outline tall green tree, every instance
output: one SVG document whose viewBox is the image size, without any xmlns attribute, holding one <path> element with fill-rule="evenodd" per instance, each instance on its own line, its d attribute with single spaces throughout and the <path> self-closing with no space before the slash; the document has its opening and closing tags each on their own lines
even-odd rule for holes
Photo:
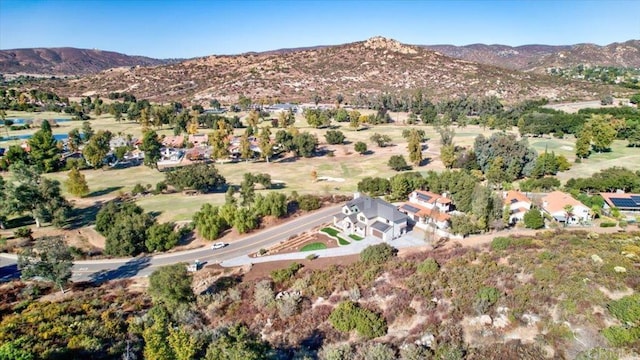
<svg viewBox="0 0 640 360">
<path fill-rule="evenodd" d="M 145 344 L 143 353 L 146 360 L 171 360 L 175 359 L 175 355 L 169 342 L 167 341 L 170 335 L 168 320 L 169 322 L 168 315 L 163 311 L 152 311 L 151 313 L 152 323 L 145 328 L 142 334 Z"/>
<path fill-rule="evenodd" d="M 423 158 L 422 155 L 422 137 L 420 133 L 419 133 L 417 129 L 411 129 L 410 134 L 408 140 L 408 146 L 409 158 L 411 162 L 417 166 L 420 164 Z"/>
<path fill-rule="evenodd" d="M 175 356 L 174 360 L 190 360 L 194 359 L 198 349 L 197 337 L 191 335 L 185 327 L 181 326 L 182 327 L 173 327 L 169 328 L 168 342 Z"/>
<path fill-rule="evenodd" d="M 28 212 L 36 223 L 37 228 L 41 226 L 43 222 L 52 222 L 54 226 L 62 226 L 69 215 L 71 207 L 61 194 L 59 182 L 41 176 L 39 170 L 34 166 L 29 166 L 19 163 L 10 167 L 15 180 L 7 190 L 7 196 L 13 200 L 10 204 L 9 212 L 19 214 Z"/>
<path fill-rule="evenodd" d="M 89 188 L 85 176 L 78 169 L 74 167 L 69 171 L 67 180 L 65 183 L 68 192 L 76 196 L 83 197 L 89 194 Z"/>
<path fill-rule="evenodd" d="M 270 158 L 273 154 L 273 146 L 270 139 L 271 133 L 269 127 L 263 127 L 261 130 L 259 140 L 259 147 L 261 152 L 260 156 L 268 163 Z"/>
<path fill-rule="evenodd" d="M 72 276 L 71 270 L 73 258 L 68 246 L 64 242 L 63 237 L 44 237 L 36 240 L 34 246 L 26 248 L 18 257 L 18 265 L 23 279 L 41 278 L 54 283 L 64 294 L 64 286 Z"/>
<path fill-rule="evenodd" d="M 575 147 L 575 154 L 579 159 L 583 159 L 588 157 L 590 153 L 591 135 L 590 131 L 583 129 L 577 136 Z"/>
<path fill-rule="evenodd" d="M 134 203 L 130 202 L 119 203 L 115 201 L 111 201 L 101 208 L 96 217 L 96 222 L 95 229 L 106 237 L 105 248 L 105 253 L 110 255 L 119 256 L 134 256 L 145 250 L 145 242 L 147 238 L 146 232 L 154 223 L 154 219 L 141 208 Z"/>
<path fill-rule="evenodd" d="M 161 154 L 162 143 L 160 141 L 156 132 L 152 130 L 144 132 L 142 143 L 140 147 L 140 150 L 144 151 L 144 164 L 152 168 L 157 168 L 157 162 L 160 160 Z"/>
<path fill-rule="evenodd" d="M 110 150 L 110 142 L 113 136 L 111 132 L 107 130 L 99 130 L 96 134 L 92 136 L 83 150 L 83 156 L 87 161 L 93 168 L 100 168 L 104 163 L 106 157 Z"/>
<path fill-rule="evenodd" d="M 30 149 L 29 154 L 33 163 L 43 172 L 52 172 L 58 170 L 60 166 L 60 157 L 59 150 L 57 146 L 57 142 L 52 133 L 51 127 L 48 121 L 44 120 L 41 127 L 28 141 Z"/>
<path fill-rule="evenodd" d="M 192 302 L 196 299 L 191 287 L 192 279 L 185 265 L 180 263 L 161 267 L 150 275 L 149 280 L 149 292 L 155 304 L 163 304 L 169 309 L 175 309 L 179 304 Z"/>
<path fill-rule="evenodd" d="M 441 148 L 441 160 L 446 168 L 452 168 L 454 164 L 456 161 L 455 146 L 452 144 L 448 145 L 443 145 Z"/>
<path fill-rule="evenodd" d="M 609 149 L 616 136 L 617 132 L 612 123 L 613 118 L 612 115 L 595 115 L 595 113 L 585 125 L 589 129 L 592 136 L 592 144 L 594 151 L 601 152 Z"/>
<path fill-rule="evenodd" d="M 80 146 L 83 142 L 82 140 L 82 136 L 78 128 L 73 128 L 68 134 L 68 144 L 69 150 L 74 152 L 79 150 Z"/>
<path fill-rule="evenodd" d="M 84 121 L 82 124 L 82 137 L 84 142 L 88 142 L 95 133 L 89 121 Z"/>
</svg>

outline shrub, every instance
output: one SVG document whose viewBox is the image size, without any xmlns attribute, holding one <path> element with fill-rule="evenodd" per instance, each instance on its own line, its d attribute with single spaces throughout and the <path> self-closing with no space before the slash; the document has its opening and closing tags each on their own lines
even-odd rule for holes
<svg viewBox="0 0 640 360">
<path fill-rule="evenodd" d="M 306 211 L 310 211 L 318 209 L 321 207 L 320 198 L 316 196 L 308 194 L 306 195 L 302 195 L 297 199 L 299 208 L 302 210 Z"/>
<path fill-rule="evenodd" d="M 385 243 L 373 245 L 366 248 L 361 252 L 360 257 L 361 261 L 368 264 L 375 264 L 377 265 L 382 264 L 392 257 L 397 253 L 396 249 Z"/>
<path fill-rule="evenodd" d="M 256 307 L 263 308 L 268 306 L 272 304 L 275 298 L 271 283 L 270 281 L 266 280 L 262 280 L 255 285 L 254 298 L 254 304 Z"/>
<path fill-rule="evenodd" d="M 17 229 L 14 231 L 14 236 L 20 238 L 31 238 L 33 233 L 31 228 L 26 227 L 22 227 Z"/>
<path fill-rule="evenodd" d="M 616 225 L 616 223 L 614 222 L 601 222 L 600 225 L 600 227 L 605 228 L 611 227 L 615 227 Z"/>
<path fill-rule="evenodd" d="M 497 251 L 504 250 L 510 246 L 511 242 L 511 238 L 505 237 L 498 237 L 494 238 L 491 244 L 492 249 Z"/>
<path fill-rule="evenodd" d="M 620 326 L 611 326 L 604 330 L 603 331 L 603 336 L 609 341 L 611 345 L 616 346 L 624 346 L 632 343 L 636 341 L 640 338 L 640 327 L 627 328 Z"/>
<path fill-rule="evenodd" d="M 526 228 L 535 229 L 539 229 L 543 227 L 544 225 L 544 220 L 540 211 L 535 209 L 531 209 L 524 214 L 523 220 Z"/>
<path fill-rule="evenodd" d="M 349 332 L 355 329 L 362 337 L 373 338 L 385 335 L 387 330 L 387 325 L 385 319 L 378 314 L 369 310 L 361 308 L 355 303 L 350 301 L 343 301 L 333 311 L 329 317 L 329 320 L 333 327 L 342 332 Z"/>
<path fill-rule="evenodd" d="M 358 359 L 393 360 L 397 359 L 394 349 L 385 344 L 372 342 L 360 345 L 357 350 L 356 355 L 357 360 Z"/>
<path fill-rule="evenodd" d="M 624 323 L 629 324 L 633 326 L 640 326 L 640 294 L 635 294 L 633 295 L 625 296 L 618 300 L 613 301 L 609 303 L 608 308 L 609 312 L 619 320 Z"/>
<path fill-rule="evenodd" d="M 426 274 L 433 274 L 439 271 L 440 266 L 439 265 L 436 260 L 432 259 L 433 258 L 429 258 L 427 259 L 426 259 L 417 266 L 417 270 L 419 273 Z"/>
<path fill-rule="evenodd" d="M 136 183 L 131 192 L 132 195 L 134 196 L 139 194 L 143 194 L 145 193 L 145 189 L 140 183 Z"/>
<path fill-rule="evenodd" d="M 290 279 L 303 267 L 301 264 L 294 262 L 289 267 L 282 269 L 275 270 L 271 272 L 271 276 L 274 282 L 278 283 L 282 283 Z"/>
</svg>

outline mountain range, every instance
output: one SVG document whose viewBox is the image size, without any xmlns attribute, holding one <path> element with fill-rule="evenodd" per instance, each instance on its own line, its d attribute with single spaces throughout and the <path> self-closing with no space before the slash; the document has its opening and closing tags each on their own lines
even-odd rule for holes
<svg viewBox="0 0 640 360">
<path fill-rule="evenodd" d="M 132 56 L 110 51 L 105 51 L 94 49 L 80 49 L 68 47 L 60 48 L 35 48 L 4 50 L 0 50 L 0 73 L 16 73 L 46 75 L 84 75 L 96 73 L 110 68 L 124 66 L 152 66 L 165 64 L 170 62 L 170 60 L 155 59 L 142 56 Z"/>
<path fill-rule="evenodd" d="M 382 37 L 374 37 L 364 41 L 332 46 L 320 46 L 235 55 L 216 55 L 176 61 L 135 57 L 104 51 L 65 48 L 8 50 L 0 50 L 0 72 L 44 73 L 51 71 L 84 76 L 77 79 L 44 82 L 48 86 L 66 96 L 103 95 L 113 91 L 134 93 L 137 97 L 158 101 L 205 101 L 215 98 L 223 102 L 234 102 L 240 94 L 254 98 L 287 101 L 307 101 L 316 94 L 326 100 L 334 99 L 337 94 L 343 95 L 347 100 L 386 92 L 403 95 L 420 88 L 426 96 L 435 99 L 461 95 L 478 96 L 494 95 L 507 101 L 544 97 L 557 100 L 594 98 L 613 91 L 610 87 L 579 81 L 570 81 L 545 75 L 547 67 L 567 67 L 581 64 L 640 67 L 640 41 L 636 40 L 602 46 L 587 44 L 564 46 L 530 45 L 515 47 L 479 44 L 466 46 L 436 45 L 432 46 L 410 45 Z"/>
</svg>

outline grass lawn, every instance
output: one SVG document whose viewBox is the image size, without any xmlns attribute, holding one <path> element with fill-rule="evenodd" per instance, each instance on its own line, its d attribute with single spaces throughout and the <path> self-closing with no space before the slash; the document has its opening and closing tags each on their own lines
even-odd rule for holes
<svg viewBox="0 0 640 360">
<path fill-rule="evenodd" d="M 342 246 L 348 245 L 351 243 L 338 235 L 339 231 L 333 228 L 329 227 L 324 228 L 319 231 L 323 232 L 333 238 L 337 239 L 338 243 Z"/>
<path fill-rule="evenodd" d="M 356 241 L 360 241 L 364 239 L 363 238 L 354 234 L 350 234 L 349 237 L 352 239 Z"/>
<path fill-rule="evenodd" d="M 312 251 L 325 249 L 327 248 L 326 244 L 319 242 L 314 242 L 316 243 L 311 243 L 304 246 L 299 250 L 301 251 Z"/>
<path fill-rule="evenodd" d="M 338 235 L 339 231 L 333 228 L 329 227 L 326 227 L 320 230 L 325 233 L 326 233 L 330 236 L 336 237 Z"/>
<path fill-rule="evenodd" d="M 405 113 L 391 113 L 396 124 L 378 125 L 362 131 L 351 130 L 348 123 L 333 123 L 346 136 L 346 143 L 342 145 L 327 145 L 324 135 L 328 129 L 316 129 L 309 126 L 300 113 L 296 117 L 296 125 L 301 132 L 307 131 L 317 136 L 320 149 L 333 150 L 334 156 L 327 155 L 310 158 L 296 158 L 274 159 L 269 164 L 264 161 L 215 164 L 229 184 L 239 185 L 245 173 L 268 173 L 275 182 L 282 184 L 277 190 L 268 190 L 259 192 L 273 191 L 296 192 L 300 194 L 311 193 L 320 195 L 337 194 L 350 194 L 357 190 L 357 183 L 365 177 L 379 177 L 388 178 L 398 173 L 388 168 L 387 163 L 391 156 L 401 154 L 408 158 L 406 139 L 402 139 L 402 130 L 414 127 L 424 130 L 429 140 L 423 157 L 431 159 L 428 165 L 412 168 L 424 174 L 428 170 L 440 171 L 443 167 L 439 157 L 439 136 L 433 127 L 419 124 L 412 126 L 404 125 Z M 144 166 L 114 170 L 83 170 L 92 194 L 90 200 L 107 200 L 122 192 L 128 192 L 138 183 L 152 186 L 165 179 L 164 174 Z M 178 194 L 165 194 L 142 198 L 136 201 L 146 210 L 159 213 L 161 221 L 175 221 L 188 219 L 205 203 L 223 204 L 224 194 L 212 194 L 193 196 Z M 580 164 L 572 164 L 572 170 L 558 174 L 558 178 L 563 182 L 572 177 L 584 177 L 612 166 L 624 166 L 635 171 L 640 169 L 640 149 L 626 147 L 626 141 L 614 141 L 611 152 L 595 154 Z M 547 138 L 528 138 L 529 144 L 540 154 L 546 149 L 567 157 L 570 162 L 574 161 L 574 137 L 566 135 L 565 139 Z M 125 121 L 118 122 L 108 113 L 90 120 L 93 130 L 109 130 L 115 133 L 131 134 L 135 137 L 141 137 L 141 128 L 139 124 Z M 472 147 L 474 140 L 479 133 L 489 137 L 494 131 L 474 125 L 455 129 L 454 143 L 459 146 Z M 53 113 L 33 113 L 8 111 L 7 118 L 70 118 L 67 114 Z M 394 145 L 380 149 L 368 139 L 376 132 L 391 137 Z M 81 122 L 62 122 L 59 127 L 52 128 L 55 134 L 65 134 L 75 127 L 81 127 Z M 357 141 L 365 141 L 371 153 L 367 155 L 358 155 L 353 148 Z M 67 172 L 45 175 L 63 182 L 67 179 Z M 159 134 L 172 135 L 171 128 L 156 129 Z M 320 178 L 334 178 L 329 180 L 311 181 L 313 171 Z M 21 130 L 9 134 L 34 133 L 37 129 Z M 0 143 L 0 147 L 5 147 L 15 142 Z M 245 129 L 236 129 L 236 134 L 241 134 Z M 516 133 L 518 129 L 514 128 L 508 132 Z M 64 195 L 69 195 L 63 185 Z M 202 133 L 212 132 L 203 128 Z M 247 114 L 240 113 L 241 118 Z M 360 111 L 365 114 L 371 111 Z"/>
</svg>

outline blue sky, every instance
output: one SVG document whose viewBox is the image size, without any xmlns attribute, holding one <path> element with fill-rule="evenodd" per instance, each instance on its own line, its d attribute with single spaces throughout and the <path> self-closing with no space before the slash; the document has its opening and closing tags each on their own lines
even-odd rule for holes
<svg viewBox="0 0 640 360">
<path fill-rule="evenodd" d="M 339 44 L 363 40 L 379 34 L 408 44 L 446 44 L 463 45 L 477 43 L 514 45 L 535 44 L 572 44 L 588 42 L 602 45 L 640 38 L 640 1 L 633 0 L 621 1 L 395 1 L 245 1 L 183 0 L 179 1 L 147 0 L 115 0 L 109 1 L 87 0 L 64 1 L 50 0 L 0 0 L 0 49 L 35 47 L 63 47 L 94 48 L 159 58 L 185 58 L 217 54 L 233 54 L 303 46 Z"/>
</svg>

